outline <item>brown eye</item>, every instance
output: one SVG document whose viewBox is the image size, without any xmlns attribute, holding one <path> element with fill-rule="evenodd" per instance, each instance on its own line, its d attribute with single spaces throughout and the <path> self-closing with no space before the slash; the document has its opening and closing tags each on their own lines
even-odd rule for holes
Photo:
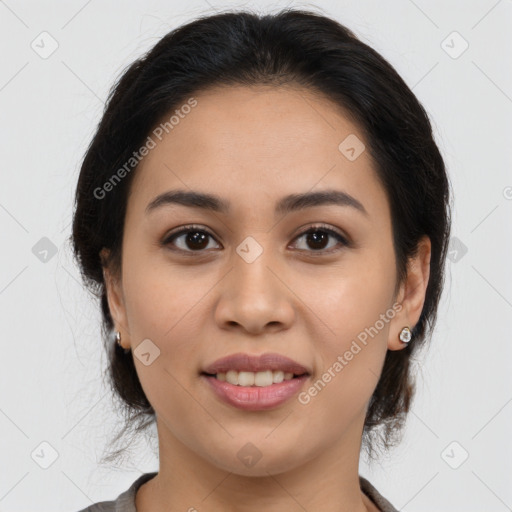
<svg viewBox="0 0 512 512">
<path fill-rule="evenodd" d="M 299 247 L 300 250 L 312 253 L 327 254 L 334 252 L 345 246 L 350 245 L 346 238 L 335 230 L 322 226 L 314 226 L 296 237 L 296 240 L 305 239 L 304 247 Z M 208 231 L 196 226 L 186 226 L 186 227 L 166 237 L 161 245 L 168 247 L 172 250 L 179 251 L 185 253 L 201 253 L 210 248 L 210 239 L 214 241 L 214 237 Z M 335 246 L 341 246 L 337 250 Z"/>
<path fill-rule="evenodd" d="M 209 242 L 209 238 L 213 238 L 211 234 L 204 230 L 193 226 L 191 226 L 174 233 L 167 237 L 162 243 L 164 246 L 172 245 L 176 246 L 178 251 L 179 250 L 186 252 L 201 252 L 208 247 Z M 178 244 L 175 242 L 180 241 Z"/>
<path fill-rule="evenodd" d="M 347 247 L 349 244 L 345 237 L 344 237 L 339 233 L 331 229 L 321 226 L 314 226 L 301 234 L 296 238 L 299 239 L 304 238 L 306 247 L 301 248 L 301 250 L 311 250 L 311 252 L 334 252 L 329 249 L 340 244 Z M 335 238 L 339 243 L 329 246 L 329 239 Z"/>
</svg>

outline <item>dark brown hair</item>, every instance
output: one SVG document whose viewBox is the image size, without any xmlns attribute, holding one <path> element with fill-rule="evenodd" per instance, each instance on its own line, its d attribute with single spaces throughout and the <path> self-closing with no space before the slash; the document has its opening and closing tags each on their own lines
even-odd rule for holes
<svg viewBox="0 0 512 512">
<path fill-rule="evenodd" d="M 429 340 L 434 326 L 444 279 L 444 266 L 450 231 L 449 183 L 442 157 L 434 139 L 428 116 L 416 97 L 390 64 L 377 52 L 359 40 L 350 30 L 330 18 L 308 11 L 286 9 L 276 14 L 260 15 L 246 11 L 232 11 L 199 18 L 168 33 L 150 51 L 127 68 L 110 92 L 100 124 L 83 160 L 78 181 L 72 233 L 73 248 L 85 283 L 101 302 L 103 338 L 109 357 L 108 371 L 113 389 L 126 416 L 125 426 L 116 441 L 129 430 L 139 434 L 155 421 L 155 413 L 140 384 L 131 353 L 126 354 L 113 340 L 113 324 L 107 301 L 100 250 L 104 247 L 110 249 L 109 267 L 120 272 L 124 221 L 129 190 L 137 165 L 105 195 L 97 192 L 132 156 L 162 119 L 194 94 L 213 86 L 268 84 L 274 86 L 297 85 L 323 95 L 341 106 L 360 127 L 390 203 L 397 272 L 397 289 L 406 276 L 408 259 L 414 255 L 421 237 L 426 234 L 431 240 L 430 278 L 420 319 L 412 330 L 412 340 L 405 349 L 387 352 L 383 371 L 369 405 L 364 428 L 363 443 L 371 457 L 376 444 L 388 450 L 398 440 L 415 391 L 410 357 Z M 107 459 L 117 458 L 122 448 Z"/>
</svg>

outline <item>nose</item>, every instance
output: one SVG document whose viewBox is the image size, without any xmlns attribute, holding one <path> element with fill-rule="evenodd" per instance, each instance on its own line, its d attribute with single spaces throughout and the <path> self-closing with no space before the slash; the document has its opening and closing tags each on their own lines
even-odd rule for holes
<svg viewBox="0 0 512 512">
<path fill-rule="evenodd" d="M 235 252 L 233 258 L 231 270 L 218 285 L 220 295 L 216 306 L 215 319 L 220 328 L 226 330 L 240 329 L 254 335 L 288 329 L 293 323 L 296 312 L 293 302 L 294 295 L 287 284 L 283 270 L 267 249 L 254 261 L 250 263 L 246 261 Z"/>
</svg>

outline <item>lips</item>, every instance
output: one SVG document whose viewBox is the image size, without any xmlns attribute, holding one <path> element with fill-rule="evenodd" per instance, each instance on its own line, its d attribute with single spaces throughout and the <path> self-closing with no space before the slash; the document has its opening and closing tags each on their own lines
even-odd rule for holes
<svg viewBox="0 0 512 512">
<path fill-rule="evenodd" d="M 228 372 L 230 370 L 250 372 L 260 372 L 268 370 L 277 371 L 281 370 L 286 373 L 292 373 L 297 376 L 311 373 L 310 370 L 297 362 L 285 356 L 275 353 L 267 353 L 259 355 L 253 355 L 241 353 L 237 353 L 219 359 L 205 367 L 201 373 L 212 375 Z"/>
<path fill-rule="evenodd" d="M 228 382 L 218 380 L 215 376 L 201 376 L 202 381 L 206 384 L 215 397 L 222 402 L 240 410 L 247 411 L 263 411 L 273 409 L 279 407 L 287 402 L 297 395 L 304 386 L 310 377 L 305 374 L 299 377 L 296 377 L 277 383 L 262 387 L 250 387 L 234 385 Z"/>
</svg>

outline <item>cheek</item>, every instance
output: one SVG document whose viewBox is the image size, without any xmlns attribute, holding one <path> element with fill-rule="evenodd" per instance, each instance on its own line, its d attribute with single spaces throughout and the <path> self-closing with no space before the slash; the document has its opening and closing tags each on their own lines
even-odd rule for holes
<svg viewBox="0 0 512 512">
<path fill-rule="evenodd" d="M 180 312 L 179 302 L 175 293 L 171 293 L 169 286 L 163 279 L 157 279 L 149 272 L 145 272 L 138 269 L 132 270 L 127 268 L 127 278 L 124 283 L 126 313 L 129 326 L 130 333 L 133 338 L 132 342 L 138 344 L 143 338 L 150 338 L 160 345 L 159 341 L 164 333 L 173 327 L 175 319 Z"/>
<path fill-rule="evenodd" d="M 387 350 L 389 323 L 394 315 L 390 302 L 393 282 L 382 273 L 376 272 L 363 272 L 334 282 L 323 297 L 318 296 L 316 309 L 321 312 L 320 317 L 329 327 L 329 332 L 317 338 L 315 350 L 320 357 L 321 367 L 301 396 L 299 401 L 306 410 L 313 411 L 308 417 L 308 431 L 313 432 L 325 429 L 327 424 L 333 436 L 345 430 L 356 416 L 361 418 L 378 382 Z"/>
<path fill-rule="evenodd" d="M 334 383 L 329 388 L 337 388 L 336 395 L 333 399 L 347 404 L 354 396 L 350 393 L 357 388 L 361 394 L 370 396 L 383 364 L 387 348 L 389 325 L 395 313 L 392 306 L 395 273 L 393 269 L 394 260 L 383 252 L 382 257 L 359 257 L 342 269 L 334 272 L 331 280 L 326 280 L 322 293 L 308 294 L 311 301 L 307 303 L 328 328 L 325 335 L 318 338 L 317 350 L 321 357 L 323 372 L 330 371 L 330 374 L 325 374 L 325 380 Z"/>
<path fill-rule="evenodd" d="M 191 267 L 178 269 L 166 262 L 153 263 L 149 254 L 137 254 L 134 250 L 126 261 L 123 282 L 127 320 L 135 357 L 134 360 L 139 378 L 149 400 L 157 408 L 168 401 L 168 393 L 178 395 L 173 402 L 179 408 L 182 395 L 179 383 L 184 384 L 198 364 L 198 357 L 201 340 L 205 338 L 199 334 L 200 327 L 210 313 L 205 310 L 205 300 L 208 292 L 219 278 L 208 274 L 198 275 L 198 270 Z M 148 344 L 148 350 L 156 355 L 154 361 L 147 366 L 137 359 L 137 346 L 145 339 L 150 339 L 156 348 Z"/>
<path fill-rule="evenodd" d="M 204 287 L 191 285 L 191 277 L 175 270 L 166 265 L 144 265 L 136 263 L 144 261 L 144 256 L 137 258 L 133 252 L 134 258 L 126 261 L 123 282 L 126 311 L 137 373 L 145 394 L 157 412 L 166 411 L 173 414 L 182 415 L 188 404 L 189 396 L 182 388 L 186 386 L 184 373 L 187 379 L 197 359 L 197 347 L 192 323 L 197 316 L 201 299 L 211 285 L 207 279 Z M 149 339 L 154 345 L 147 345 L 151 362 L 147 365 L 137 347 L 142 341 Z"/>
<path fill-rule="evenodd" d="M 307 280 L 308 286 L 302 291 L 308 299 L 308 305 L 329 328 L 330 334 L 326 339 L 347 341 L 347 337 L 355 337 L 358 333 L 371 326 L 392 306 L 392 300 L 395 281 L 394 260 L 385 250 L 381 255 L 368 252 L 351 255 L 338 268 L 334 267 L 328 274 L 313 276 L 311 281 Z M 302 277 L 300 281 L 307 282 Z"/>
<path fill-rule="evenodd" d="M 123 282 L 126 311 L 129 327 L 136 344 L 145 338 L 153 339 L 159 345 L 165 345 L 167 340 L 172 338 L 190 322 L 194 309 L 198 305 L 208 289 L 210 280 L 206 276 L 203 280 L 196 278 L 190 269 L 179 269 L 151 255 L 140 251 L 138 255 L 135 249 L 131 254 L 127 249 L 128 256 L 124 267 Z"/>
</svg>

